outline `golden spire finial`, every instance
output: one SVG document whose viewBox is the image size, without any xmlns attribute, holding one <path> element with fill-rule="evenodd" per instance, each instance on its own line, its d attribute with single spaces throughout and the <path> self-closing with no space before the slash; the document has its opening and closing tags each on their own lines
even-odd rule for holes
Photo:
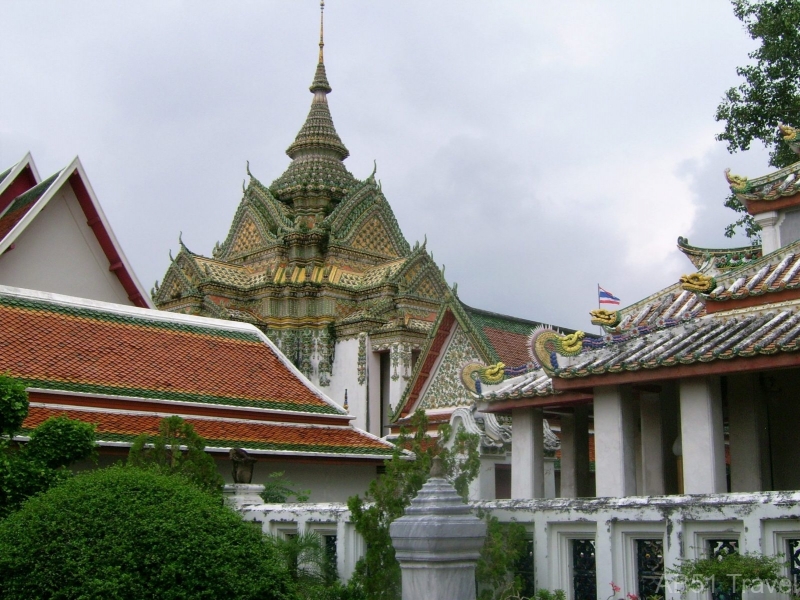
<svg viewBox="0 0 800 600">
<path fill-rule="evenodd" d="M 325 5 L 324 0 L 320 0 L 320 34 L 319 49 L 319 62 L 323 64 L 323 51 L 324 43 L 323 39 L 324 25 L 323 21 L 324 7 Z"/>
</svg>

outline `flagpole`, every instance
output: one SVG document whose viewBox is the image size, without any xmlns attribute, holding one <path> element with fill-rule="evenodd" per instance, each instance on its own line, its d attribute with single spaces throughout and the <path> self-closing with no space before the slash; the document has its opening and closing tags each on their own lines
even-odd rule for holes
<svg viewBox="0 0 800 600">
<path fill-rule="evenodd" d="M 597 291 L 598 309 L 602 308 L 601 307 L 600 298 L 600 287 L 598 282 L 597 287 Z M 603 334 L 604 336 L 604 331 L 602 325 L 598 325 L 598 328 L 600 332 L 601 338 Z"/>
</svg>

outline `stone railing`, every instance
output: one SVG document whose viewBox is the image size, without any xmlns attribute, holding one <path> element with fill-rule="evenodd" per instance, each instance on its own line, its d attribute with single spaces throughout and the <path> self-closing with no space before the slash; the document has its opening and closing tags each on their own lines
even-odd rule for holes
<svg viewBox="0 0 800 600">
<path fill-rule="evenodd" d="M 564 589 L 571 600 L 610 596 L 612 581 L 623 589 L 616 598 L 631 593 L 646 597 L 661 584 L 667 598 L 680 599 L 680 591 L 671 586 L 666 590 L 661 576 L 669 569 L 677 566 L 681 558 L 695 558 L 721 551 L 752 552 L 783 556 L 793 560 L 785 575 L 800 574 L 800 492 L 763 492 L 688 496 L 483 501 L 472 503 L 473 508 L 482 508 L 503 522 L 516 521 L 523 524 L 531 536 L 533 585 L 537 588 Z M 312 530 L 328 536 L 335 535 L 339 573 L 345 580 L 349 577 L 357 560 L 363 553 L 363 542 L 353 529 L 346 506 L 339 504 L 291 504 L 287 505 L 253 505 L 240 508 L 246 520 L 260 521 L 265 532 L 276 534 Z M 707 597 L 689 593 L 688 598 Z"/>
</svg>

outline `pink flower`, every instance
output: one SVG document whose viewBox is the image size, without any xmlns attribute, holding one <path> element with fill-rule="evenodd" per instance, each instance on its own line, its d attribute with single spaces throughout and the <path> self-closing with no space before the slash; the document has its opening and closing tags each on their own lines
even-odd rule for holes
<svg viewBox="0 0 800 600">
<path fill-rule="evenodd" d="M 628 593 L 626 597 L 627 597 L 628 600 L 639 600 L 639 596 L 633 593 Z"/>
<path fill-rule="evenodd" d="M 612 581 L 610 583 L 611 586 L 614 594 L 619 593 L 621 590 L 621 588 Z"/>
</svg>

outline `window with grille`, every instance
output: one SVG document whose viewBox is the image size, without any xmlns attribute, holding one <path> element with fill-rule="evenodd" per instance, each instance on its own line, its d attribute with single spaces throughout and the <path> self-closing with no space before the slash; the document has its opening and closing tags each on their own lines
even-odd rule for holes
<svg viewBox="0 0 800 600">
<path fill-rule="evenodd" d="M 596 578 L 595 539 L 572 539 L 572 566 L 573 600 L 597 600 Z"/>
<path fill-rule="evenodd" d="M 720 559 L 730 554 L 737 554 L 739 551 L 739 542 L 735 539 L 708 539 L 707 544 L 708 556 L 712 558 Z M 719 582 L 715 582 L 711 591 L 711 596 L 712 600 L 741 600 L 742 596 L 741 589 L 730 590 L 721 586 Z M 732 583 L 729 581 L 724 584 Z"/>
<path fill-rule="evenodd" d="M 665 598 L 664 578 L 664 564 L 663 539 L 636 539 L 637 565 L 637 591 L 639 598 Z"/>
</svg>

